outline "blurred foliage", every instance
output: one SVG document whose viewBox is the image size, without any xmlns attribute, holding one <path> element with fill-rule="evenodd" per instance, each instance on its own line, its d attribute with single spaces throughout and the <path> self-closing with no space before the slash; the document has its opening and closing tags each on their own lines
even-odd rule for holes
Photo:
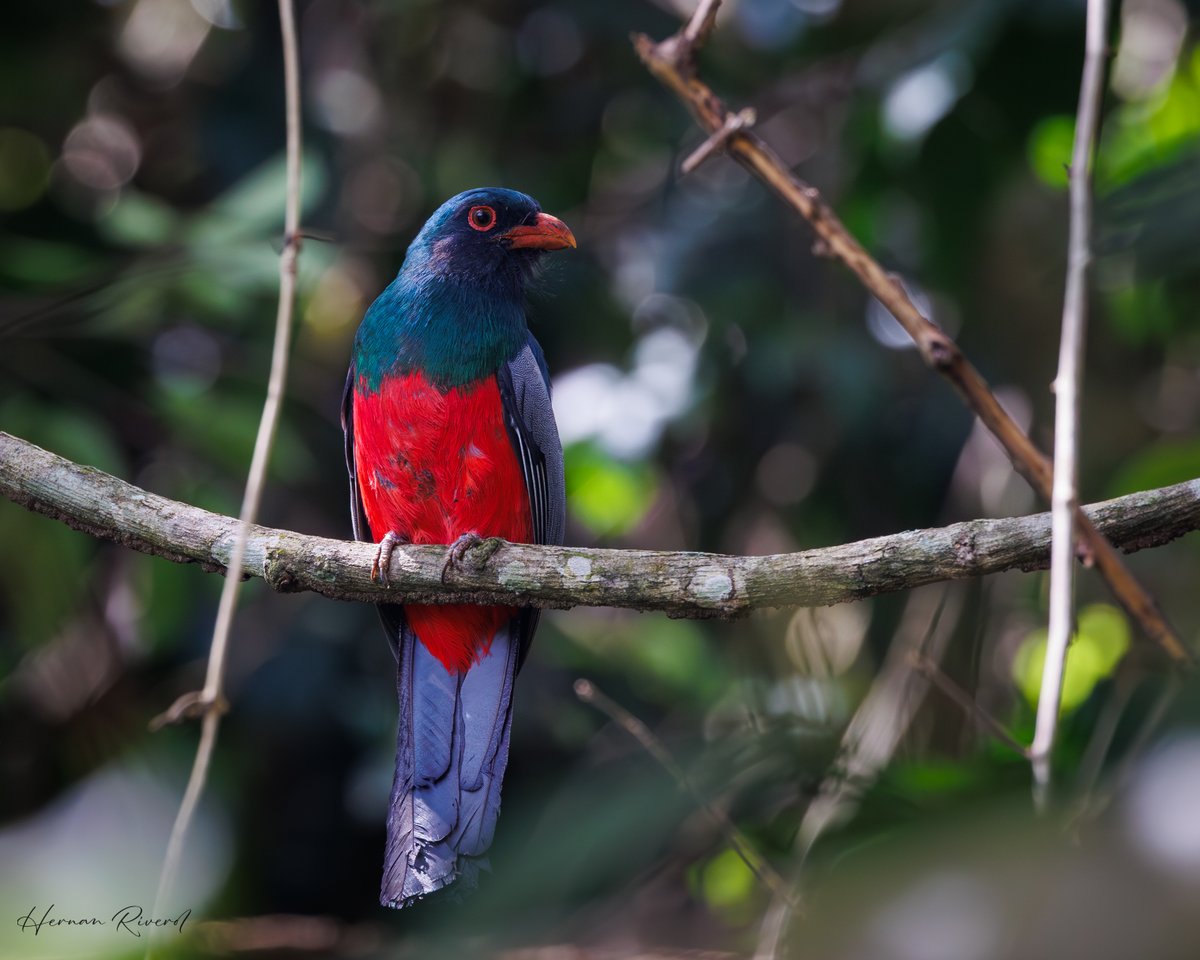
<svg viewBox="0 0 1200 960">
<path fill-rule="evenodd" d="M 1098 682 L 1110 678 L 1130 646 L 1130 630 L 1123 613 L 1117 608 L 1103 604 L 1093 604 L 1079 612 L 1077 626 L 1068 652 L 1063 682 L 1060 712 L 1070 712 L 1087 700 Z M 1032 708 L 1036 709 L 1047 645 L 1047 629 L 1039 628 L 1031 633 L 1021 644 L 1013 661 L 1014 679 Z"/>
<path fill-rule="evenodd" d="M 641 522 L 654 499 L 656 485 L 650 468 L 643 463 L 618 460 L 591 445 L 579 445 L 565 449 L 564 456 L 569 456 L 572 467 L 568 491 L 573 517 L 593 534 L 599 536 L 628 533 Z"/>
<path fill-rule="evenodd" d="M 629 31 L 665 36 L 680 22 L 669 1 L 298 0 L 305 102 L 304 241 L 294 359 L 261 522 L 328 536 L 348 536 L 338 405 L 351 336 L 426 215 L 450 193 L 488 183 L 523 188 L 573 227 L 580 249 L 552 262 L 529 312 L 552 369 L 567 458 L 570 543 L 765 554 L 1035 507 L 1023 483 L 845 270 L 811 254 L 811 233 L 740 168 L 717 157 L 683 180 L 677 164 L 701 139 L 683 110 L 635 61 Z M 890 645 L 915 629 L 907 598 L 711 625 L 598 609 L 548 613 L 521 680 L 493 874 L 472 899 L 387 915 L 374 905 L 395 736 L 392 662 L 371 610 L 252 586 L 244 588 L 231 651 L 228 715 L 178 900 L 197 912 L 170 955 L 233 954 L 274 942 L 270 955 L 463 956 L 572 944 L 584 951 L 753 950 L 770 898 L 695 804 L 624 732 L 572 696 L 573 679 L 584 674 L 653 728 L 695 782 L 788 878 L 796 867 L 795 836 Z M 8 5 L 0 48 L 0 428 L 163 494 L 227 513 L 237 509 L 269 365 L 283 205 L 283 100 L 275 5 L 244 0 L 69 0 Z M 730 0 L 701 64 L 717 91 L 758 110 L 760 132 L 953 334 L 1045 449 L 1049 444 L 1066 237 L 1066 180 L 1083 48 L 1082 5 L 1074 0 Z M 1193 807 L 1200 780 L 1200 692 L 1189 685 L 1161 710 L 1162 676 L 1092 573 L 1083 574 L 1057 763 L 1076 848 L 1028 817 L 1028 765 L 935 691 L 855 816 L 830 828 L 812 852 L 800 888 L 815 900 L 786 947 L 800 957 L 1194 956 L 1199 936 L 1180 904 L 1194 903 L 1200 848 Z M 200 680 L 220 582 L 209 573 L 130 553 L 0 502 L 0 955 L 131 955 L 130 943 L 84 930 L 20 934 L 12 920 L 36 903 L 81 915 L 152 900 L 159 859 L 196 741 L 191 728 L 148 735 L 145 722 Z M 1127 0 L 1118 10 L 1096 177 L 1098 204 L 1081 484 L 1089 500 L 1200 474 L 1200 57 L 1193 1 Z M 1027 741 L 1044 642 L 1045 577 L 1016 573 L 952 589 L 944 672 L 983 708 Z M 1200 622 L 1200 553 L 1187 539 L 1130 559 L 1193 647 Z M 1074 888 L 1077 900 L 1030 921 L 1028 890 L 1053 903 Z M 200 916 L 247 920 L 201 929 Z"/>
</svg>

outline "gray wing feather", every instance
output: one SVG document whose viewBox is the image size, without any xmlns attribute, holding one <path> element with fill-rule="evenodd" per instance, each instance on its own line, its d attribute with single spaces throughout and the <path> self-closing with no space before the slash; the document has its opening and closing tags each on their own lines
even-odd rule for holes
<svg viewBox="0 0 1200 960">
<path fill-rule="evenodd" d="M 509 421 L 508 426 L 520 459 L 534 517 L 535 542 L 562 545 L 564 536 L 566 504 L 562 448 L 552 408 L 549 385 L 537 356 L 540 350 L 531 336 L 527 344 L 501 371 L 501 391 Z"/>
<path fill-rule="evenodd" d="M 550 388 L 540 347 L 531 334 L 525 347 L 501 368 L 497 377 L 506 416 L 506 425 L 520 463 L 530 503 L 534 541 L 543 544 L 561 545 L 564 539 L 566 506 L 563 453 L 551 402 Z M 523 664 L 541 613 L 535 608 L 527 608 L 521 612 L 517 629 L 519 647 L 517 670 Z"/>
<path fill-rule="evenodd" d="M 365 541 L 372 540 L 362 503 L 357 478 L 354 450 L 353 393 L 356 376 L 355 366 L 352 361 L 349 369 L 342 398 L 341 411 L 341 419 L 344 436 L 344 451 L 346 467 L 349 479 L 352 529 L 356 540 Z"/>
</svg>

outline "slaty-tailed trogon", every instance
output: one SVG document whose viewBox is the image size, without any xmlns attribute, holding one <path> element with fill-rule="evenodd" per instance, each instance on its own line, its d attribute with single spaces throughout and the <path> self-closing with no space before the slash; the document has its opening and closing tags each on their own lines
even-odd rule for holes
<svg viewBox="0 0 1200 960">
<path fill-rule="evenodd" d="M 393 543 L 454 544 L 448 564 L 479 536 L 538 543 L 562 544 L 565 506 L 562 451 L 552 411 L 546 362 L 525 321 L 525 286 L 546 251 L 576 246 L 570 230 L 524 193 L 490 187 L 461 193 L 436 210 L 411 244 L 397 277 L 369 308 L 357 332 L 342 408 L 355 537 L 380 543 L 379 571 L 384 578 Z M 459 879 L 472 882 L 493 837 L 508 752 L 514 678 L 527 652 L 539 617 L 535 609 L 463 605 L 382 605 L 378 608 L 397 662 L 399 714 L 395 776 L 391 793 L 380 903 L 399 909 Z"/>
</svg>

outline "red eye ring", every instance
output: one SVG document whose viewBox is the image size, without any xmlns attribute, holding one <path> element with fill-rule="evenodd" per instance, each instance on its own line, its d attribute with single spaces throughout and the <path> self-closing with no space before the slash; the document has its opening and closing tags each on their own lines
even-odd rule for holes
<svg viewBox="0 0 1200 960">
<path fill-rule="evenodd" d="M 470 208 L 467 218 L 470 226 L 477 231 L 485 232 L 493 228 L 496 223 L 496 212 L 492 207 L 484 205 L 478 205 Z"/>
</svg>

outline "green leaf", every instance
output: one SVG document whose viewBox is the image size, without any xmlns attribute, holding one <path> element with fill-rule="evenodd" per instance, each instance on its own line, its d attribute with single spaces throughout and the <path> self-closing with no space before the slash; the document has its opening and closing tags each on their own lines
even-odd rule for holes
<svg viewBox="0 0 1200 960">
<path fill-rule="evenodd" d="M 1106 604 L 1093 604 L 1084 608 L 1078 615 L 1078 634 L 1075 642 L 1090 645 L 1096 651 L 1097 661 L 1106 676 L 1111 674 L 1130 646 L 1130 631 L 1128 623 L 1122 611 L 1114 606 Z"/>
<path fill-rule="evenodd" d="M 628 532 L 641 521 L 657 495 L 657 481 L 651 469 L 644 464 L 630 464 L 611 458 L 589 443 L 569 447 L 565 452 L 568 506 L 575 517 L 596 535 L 617 535 Z"/>
<path fill-rule="evenodd" d="M 1184 148 L 1200 139 L 1200 52 L 1192 56 L 1191 66 L 1183 61 L 1171 79 L 1154 98 L 1147 102 L 1134 102 L 1122 106 L 1106 124 L 1096 159 L 1096 173 L 1102 192 L 1131 180 L 1170 161 Z"/>
<path fill-rule="evenodd" d="M 1200 441 L 1181 441 L 1173 443 L 1165 443 L 1151 448 L 1133 457 L 1124 467 L 1119 470 L 1108 486 L 1109 495 L 1113 497 L 1183 482 L 1200 476 Z"/>
<path fill-rule="evenodd" d="M 686 620 L 673 620 L 662 616 L 644 619 L 640 629 L 631 632 L 625 653 L 634 669 L 630 673 L 630 682 L 639 693 L 650 699 L 669 701 L 684 698 L 706 702 L 718 694 L 723 684 L 718 665 L 719 661 L 709 648 L 704 635 L 696 625 Z"/>
<path fill-rule="evenodd" d="M 286 158 L 281 155 L 256 169 L 230 188 L 203 213 L 195 217 L 188 234 L 188 243 L 196 248 L 221 248 L 235 240 L 276 233 L 283 228 L 286 194 Z M 307 153 L 302 157 L 303 171 L 301 191 L 301 214 L 310 211 L 323 194 L 326 180 L 324 165 L 317 154 Z"/>
<path fill-rule="evenodd" d="M 19 562 L 10 563 L 0 586 L 0 593 L 13 624 L 13 634 L 21 648 L 34 647 L 52 637 L 75 606 L 63 600 L 62 592 L 47 588 L 47 584 L 87 582 L 86 567 L 98 550 L 96 540 L 7 503 L 0 512 L 0 542 L 19 552 Z M 106 425 L 98 418 L 68 409 L 46 406 L 24 396 L 12 398 L 0 406 L 0 428 L 19 436 L 84 465 L 96 467 L 120 475 L 125 466 Z"/>
<path fill-rule="evenodd" d="M 95 467 L 120 476 L 125 468 L 124 460 L 113 440 L 110 428 L 100 417 L 68 408 L 44 405 L 26 396 L 15 396 L 0 405 L 0 428 L 80 464 Z"/>
<path fill-rule="evenodd" d="M 42 195 L 50 180 L 51 162 L 49 152 L 41 139 L 28 131 L 12 127 L 1 127 L 0 132 L 0 211 L 14 211 L 24 209 L 34 204 Z"/>
<path fill-rule="evenodd" d="M 178 434 L 187 437 L 191 447 L 201 453 L 207 462 L 219 465 L 240 484 L 250 463 L 258 427 L 262 401 L 261 396 L 246 394 L 232 396 L 211 392 L 199 399 L 187 388 L 182 389 L 166 379 L 159 394 L 159 409 Z M 280 480 L 299 480 L 316 474 L 316 462 L 288 419 L 283 417 L 278 426 L 269 467 L 269 475 Z"/>
<path fill-rule="evenodd" d="M 0 275 L 27 285 L 63 285 L 86 282 L 95 278 L 104 266 L 104 261 L 87 248 L 66 243 L 48 241 L 13 235 L 0 240 Z"/>
<path fill-rule="evenodd" d="M 897 789 L 919 795 L 938 794 L 951 794 L 961 792 L 970 787 L 977 779 L 976 773 L 958 762 L 928 760 L 927 761 L 896 764 L 890 774 L 891 779 Z"/>
<path fill-rule="evenodd" d="M 1129 628 L 1124 616 L 1117 608 L 1101 603 L 1084 608 L 1079 615 L 1077 632 L 1068 648 L 1060 708 L 1060 713 L 1068 713 L 1079 707 L 1090 695 L 1098 683 L 1111 675 L 1129 646 Z M 1029 634 L 1018 649 L 1012 668 L 1014 680 L 1031 706 L 1036 707 L 1039 697 L 1047 646 L 1047 630 L 1040 628 Z"/>
<path fill-rule="evenodd" d="M 754 892 L 756 878 L 744 861 L 733 849 L 726 849 L 705 864 L 700 871 L 698 881 L 700 895 L 710 908 L 722 912 L 743 906 L 749 901 Z"/>
<path fill-rule="evenodd" d="M 1111 326 L 1129 342 L 1139 344 L 1154 341 L 1165 341 L 1172 332 L 1177 315 L 1168 300 L 1164 284 L 1160 281 L 1144 281 L 1120 286 L 1108 291 L 1105 300 L 1105 314 Z"/>
<path fill-rule="evenodd" d="M 1031 168 L 1041 182 L 1057 190 L 1065 190 L 1068 185 L 1067 169 L 1072 155 L 1075 122 L 1073 117 L 1066 115 L 1052 115 L 1040 120 L 1029 135 L 1026 151 Z"/>
<path fill-rule="evenodd" d="M 135 190 L 125 190 L 121 195 L 117 203 L 97 224 L 98 229 L 111 241 L 133 247 L 150 248 L 164 245 L 173 239 L 179 227 L 179 217 L 172 208 L 157 198 Z"/>
</svg>

